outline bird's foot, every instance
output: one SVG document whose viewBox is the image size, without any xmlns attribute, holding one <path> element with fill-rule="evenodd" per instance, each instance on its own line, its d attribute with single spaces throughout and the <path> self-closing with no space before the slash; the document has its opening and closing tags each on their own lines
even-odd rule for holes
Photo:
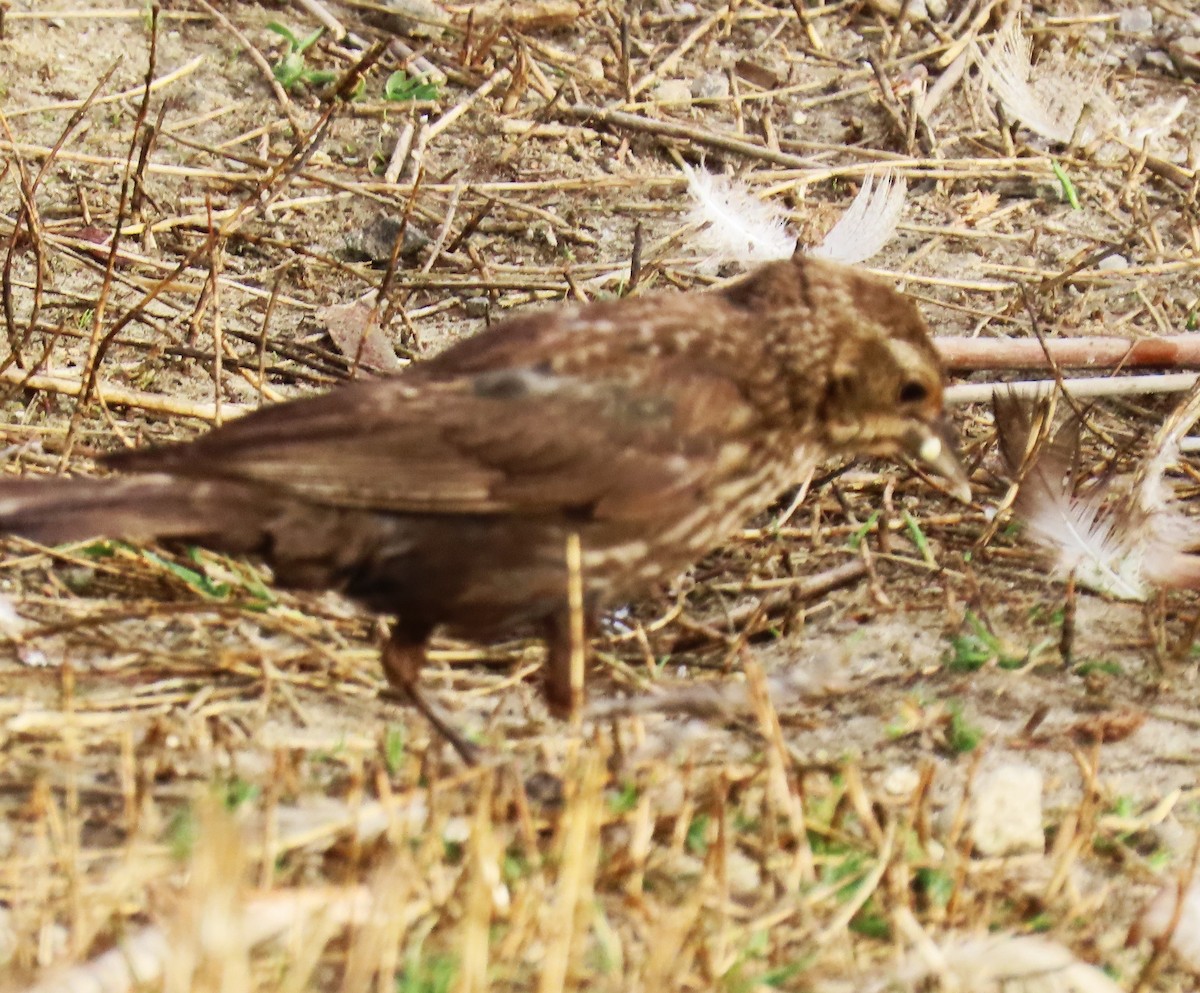
<svg viewBox="0 0 1200 993">
<path fill-rule="evenodd" d="M 478 766 L 485 751 L 466 739 L 425 695 L 419 685 L 420 670 L 425 660 L 425 646 L 423 642 L 409 641 L 398 638 L 394 634 L 384 644 L 381 654 L 381 662 L 391 690 L 390 696 L 412 706 L 428 720 L 438 734 L 452 746 L 468 766 Z"/>
<path fill-rule="evenodd" d="M 392 684 L 382 695 L 413 707 L 431 724 L 437 734 L 450 744 L 468 766 L 474 767 L 479 765 L 484 757 L 486 750 L 466 739 L 424 694 L 417 685 L 400 685 Z"/>
</svg>

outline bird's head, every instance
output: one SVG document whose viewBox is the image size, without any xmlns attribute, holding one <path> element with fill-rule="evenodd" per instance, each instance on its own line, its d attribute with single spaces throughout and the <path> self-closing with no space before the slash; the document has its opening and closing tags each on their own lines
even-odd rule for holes
<svg viewBox="0 0 1200 993">
<path fill-rule="evenodd" d="M 958 454 L 953 430 L 943 412 L 943 374 L 935 353 L 897 336 L 862 335 L 840 342 L 819 403 L 817 420 L 826 447 L 833 452 L 891 457 L 906 456 L 943 477 L 956 497 L 969 503 L 971 490 Z"/>
<path fill-rule="evenodd" d="M 943 477 L 956 497 L 969 502 L 970 488 L 943 407 L 944 370 L 925 322 L 912 301 L 880 279 L 860 269 L 799 256 L 760 277 L 755 296 L 768 298 L 779 319 L 775 336 L 781 347 L 779 359 L 791 367 L 796 377 L 793 402 L 809 433 L 829 452 L 852 455 L 907 456 Z"/>
<path fill-rule="evenodd" d="M 944 370 L 922 316 L 910 299 L 871 275 L 851 270 L 848 292 L 830 304 L 841 330 L 833 335 L 825 381 L 816 417 L 825 437 L 825 443 L 832 451 L 890 457 L 907 456 L 945 479 L 955 497 L 969 503 L 970 485 L 958 454 L 953 430 L 945 416 L 943 402 Z"/>
</svg>

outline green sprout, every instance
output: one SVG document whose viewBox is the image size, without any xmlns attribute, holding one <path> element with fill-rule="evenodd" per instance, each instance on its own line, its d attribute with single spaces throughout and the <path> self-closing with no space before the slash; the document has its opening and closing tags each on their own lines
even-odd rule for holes
<svg viewBox="0 0 1200 993">
<path fill-rule="evenodd" d="M 1020 667 L 1051 644 L 1054 639 L 1047 639 L 1025 652 L 1015 649 L 989 630 L 974 612 L 967 610 L 965 619 L 972 631 L 950 635 L 951 652 L 944 658 L 944 663 L 953 671 L 977 671 L 993 661 L 1002 669 L 1014 669 Z"/>
<path fill-rule="evenodd" d="M 1060 184 L 1063 199 L 1067 201 L 1073 210 L 1080 210 L 1081 206 L 1075 186 L 1062 166 L 1055 160 L 1051 160 L 1051 166 Z"/>
<path fill-rule="evenodd" d="M 848 543 L 849 547 L 853 550 L 857 550 L 860 546 L 865 538 L 876 525 L 881 515 L 881 511 L 875 510 L 861 526 L 849 536 Z"/>
<path fill-rule="evenodd" d="M 272 69 L 276 79 L 286 90 L 290 90 L 300 83 L 311 85 L 324 85 L 337 79 L 337 73 L 327 70 L 308 69 L 305 58 L 305 53 L 323 34 L 324 28 L 319 28 L 302 39 L 297 37 L 289 28 L 277 22 L 271 22 L 265 27 L 286 40 L 289 49 Z"/>
<path fill-rule="evenodd" d="M 421 76 L 410 77 L 402 70 L 397 70 L 391 74 L 385 82 L 384 95 L 385 100 L 392 102 L 402 102 L 420 100 L 436 100 L 439 94 L 437 85 L 426 81 L 425 77 Z"/>
<path fill-rule="evenodd" d="M 971 723 L 963 714 L 960 707 L 955 703 L 948 706 L 950 715 L 946 743 L 951 752 L 955 754 L 963 754 L 973 751 L 979 744 L 983 737 L 983 732 L 981 728 Z"/>
</svg>

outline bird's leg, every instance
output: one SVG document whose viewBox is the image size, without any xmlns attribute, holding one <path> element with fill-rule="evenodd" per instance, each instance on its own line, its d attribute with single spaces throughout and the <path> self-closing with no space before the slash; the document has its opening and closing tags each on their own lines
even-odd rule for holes
<svg viewBox="0 0 1200 993">
<path fill-rule="evenodd" d="M 544 628 L 547 652 L 544 674 L 544 694 L 548 708 L 554 716 L 564 719 L 573 716 L 584 700 L 584 670 L 589 654 L 589 637 L 596 627 L 590 612 L 584 612 L 581 625 L 566 605 L 546 619 Z"/>
<path fill-rule="evenodd" d="M 429 721 L 437 733 L 452 745 L 466 764 L 474 766 L 479 762 L 481 749 L 464 738 L 426 697 L 419 685 L 421 668 L 426 663 L 426 649 L 429 630 L 419 632 L 396 624 L 381 650 L 381 662 L 390 686 Z"/>
</svg>

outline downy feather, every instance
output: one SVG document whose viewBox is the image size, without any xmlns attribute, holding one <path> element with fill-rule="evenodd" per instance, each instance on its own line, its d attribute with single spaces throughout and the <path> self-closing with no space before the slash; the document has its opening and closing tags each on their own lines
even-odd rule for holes
<svg viewBox="0 0 1200 993">
<path fill-rule="evenodd" d="M 851 204 L 811 254 L 815 256 L 846 264 L 857 264 L 876 255 L 895 234 L 905 202 L 907 188 L 905 180 L 885 172 L 877 178 L 868 175 Z"/>
<path fill-rule="evenodd" d="M 718 264 L 726 262 L 755 263 L 789 258 L 795 250 L 797 236 L 788 228 L 784 212 L 775 204 L 759 199 L 746 186 L 728 178 L 700 169 L 693 169 L 685 165 L 689 192 L 693 200 L 689 221 L 700 228 L 693 238 L 695 244 L 708 255 L 709 261 Z"/>
</svg>

